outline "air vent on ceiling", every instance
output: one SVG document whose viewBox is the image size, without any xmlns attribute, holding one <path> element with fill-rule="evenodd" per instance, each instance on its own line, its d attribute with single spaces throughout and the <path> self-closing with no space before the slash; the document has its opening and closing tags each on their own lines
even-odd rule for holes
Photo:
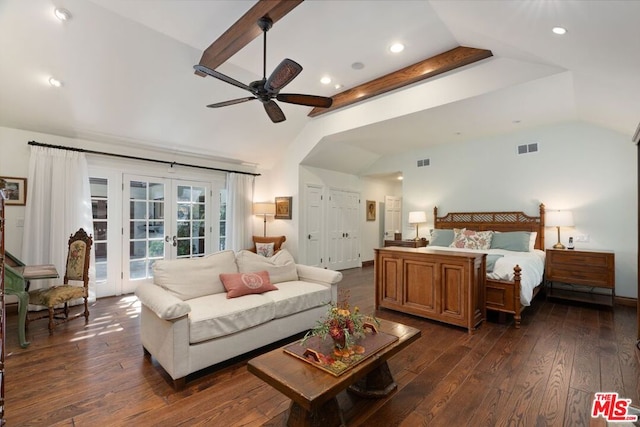
<svg viewBox="0 0 640 427">
<path fill-rule="evenodd" d="M 426 158 L 428 159 L 425 159 L 417 160 L 417 167 L 422 167 L 431 165 L 430 164 L 430 159 Z"/>
<path fill-rule="evenodd" d="M 536 152 L 538 151 L 538 143 L 529 143 L 531 144 L 527 144 L 519 145 L 517 148 L 517 152 L 520 156 L 520 154 L 524 154 Z"/>
</svg>

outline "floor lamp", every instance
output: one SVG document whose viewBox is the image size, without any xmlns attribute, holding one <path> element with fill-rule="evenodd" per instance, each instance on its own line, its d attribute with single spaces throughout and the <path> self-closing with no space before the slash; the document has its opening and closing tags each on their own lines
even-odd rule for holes
<svg viewBox="0 0 640 427">
<path fill-rule="evenodd" d="M 557 227 L 557 236 L 558 242 L 552 247 L 555 249 L 565 249 L 565 246 L 561 243 L 560 236 L 560 227 L 570 227 L 574 226 L 572 211 L 559 211 L 547 211 L 545 215 L 545 225 L 551 227 Z"/>
<path fill-rule="evenodd" d="M 267 202 L 259 202 L 253 204 L 253 213 L 258 216 L 262 215 L 264 224 L 264 237 L 266 237 L 266 228 L 267 216 L 275 216 L 275 203 Z"/>
</svg>

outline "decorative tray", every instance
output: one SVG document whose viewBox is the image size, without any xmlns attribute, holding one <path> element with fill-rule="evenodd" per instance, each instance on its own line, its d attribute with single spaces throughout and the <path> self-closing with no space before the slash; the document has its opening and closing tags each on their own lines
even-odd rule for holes
<svg viewBox="0 0 640 427">
<path fill-rule="evenodd" d="M 399 337 L 382 332 L 368 333 L 347 351 L 336 349 L 332 340 L 329 338 L 323 340 L 321 337 L 311 337 L 307 339 L 303 347 L 302 340 L 284 347 L 285 352 L 329 373 L 335 376 L 339 376 L 351 369 L 389 345 L 397 341 Z"/>
</svg>

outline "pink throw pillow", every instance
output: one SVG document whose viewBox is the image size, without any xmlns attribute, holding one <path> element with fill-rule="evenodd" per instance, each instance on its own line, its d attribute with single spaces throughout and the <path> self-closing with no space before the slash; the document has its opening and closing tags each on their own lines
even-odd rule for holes
<svg viewBox="0 0 640 427">
<path fill-rule="evenodd" d="M 227 292 L 227 298 L 233 298 L 251 294 L 260 294 L 268 291 L 277 290 L 278 288 L 273 285 L 270 281 L 269 275 L 267 271 L 258 271 L 260 272 L 242 273 L 223 273 L 219 275 L 222 282 Z"/>
</svg>

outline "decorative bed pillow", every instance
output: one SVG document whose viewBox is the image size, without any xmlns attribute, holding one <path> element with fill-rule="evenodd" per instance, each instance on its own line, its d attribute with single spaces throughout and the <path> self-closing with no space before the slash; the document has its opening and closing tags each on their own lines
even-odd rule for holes
<svg viewBox="0 0 640 427">
<path fill-rule="evenodd" d="M 274 243 L 256 243 L 256 253 L 259 255 L 266 257 L 272 257 L 274 254 Z"/>
<path fill-rule="evenodd" d="M 236 255 L 236 261 L 238 265 L 239 272 L 253 272 L 265 270 L 268 271 L 271 281 L 271 283 L 275 284 L 287 281 L 294 281 L 298 280 L 297 268 L 293 257 L 286 249 L 282 249 L 271 257 L 267 258 L 256 254 L 250 251 L 246 250 L 239 251 Z"/>
<path fill-rule="evenodd" d="M 493 232 L 491 231 L 475 231 L 464 228 L 462 229 L 454 229 L 454 239 L 450 246 L 451 247 L 458 248 L 473 249 L 486 250 L 490 249 Z"/>
<path fill-rule="evenodd" d="M 495 232 L 492 237 L 491 242 L 491 249 L 501 249 L 520 252 L 530 252 L 530 232 L 522 231 L 515 231 L 513 232 Z"/>
<path fill-rule="evenodd" d="M 432 229 L 430 239 L 429 246 L 440 246 L 449 247 L 453 243 L 454 237 L 454 230 L 450 229 Z"/>
<path fill-rule="evenodd" d="M 227 298 L 233 298 L 251 294 L 258 294 L 279 289 L 270 282 L 268 271 L 258 271 L 260 272 L 248 273 L 242 273 L 220 274 L 220 278 L 227 292 Z"/>
<path fill-rule="evenodd" d="M 286 240 L 286 236 L 282 235 L 283 236 L 269 236 L 265 237 L 259 236 L 253 236 L 252 238 L 254 245 L 250 250 L 255 253 L 257 252 L 257 247 L 255 246 L 259 243 L 274 243 L 274 253 L 277 253 L 281 248 L 281 247 Z"/>
</svg>

